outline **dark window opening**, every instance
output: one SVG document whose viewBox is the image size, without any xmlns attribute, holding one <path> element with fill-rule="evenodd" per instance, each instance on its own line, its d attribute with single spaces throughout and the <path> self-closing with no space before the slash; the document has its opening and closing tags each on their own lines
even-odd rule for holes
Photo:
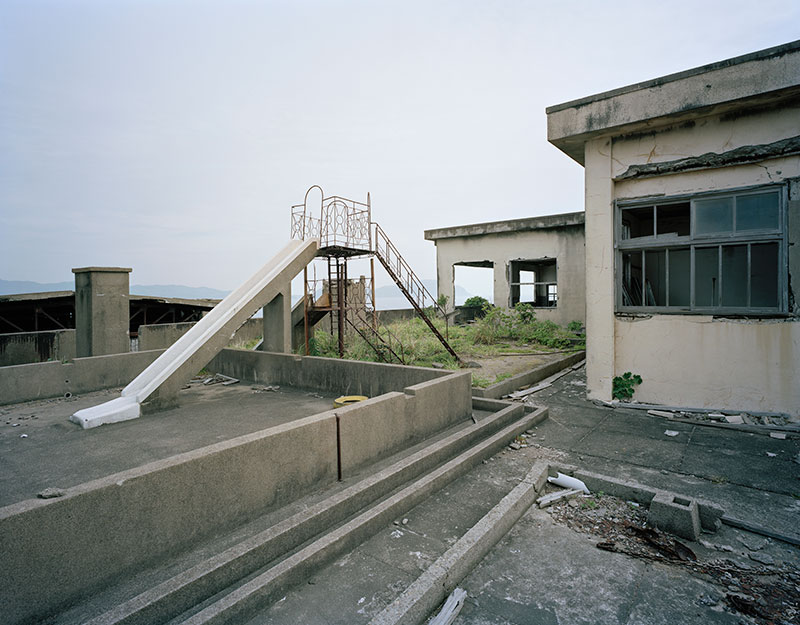
<svg viewBox="0 0 800 625">
<path fill-rule="evenodd" d="M 557 277 L 557 264 L 556 259 L 543 259 L 541 260 L 525 260 L 511 261 L 509 265 L 510 306 L 514 306 L 518 303 L 526 303 L 536 307 L 557 307 L 558 294 Z"/>
</svg>

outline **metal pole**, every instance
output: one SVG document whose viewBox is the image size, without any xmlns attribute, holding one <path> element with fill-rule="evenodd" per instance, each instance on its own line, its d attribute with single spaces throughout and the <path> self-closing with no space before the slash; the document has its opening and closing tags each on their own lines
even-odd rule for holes
<svg viewBox="0 0 800 625">
<path fill-rule="evenodd" d="M 373 326 L 376 332 L 378 327 L 378 320 L 376 299 L 375 290 L 375 283 L 374 260 L 374 256 L 371 256 L 370 259 L 371 281 L 371 294 L 373 309 Z M 368 196 L 368 202 L 369 200 L 369 194 Z"/>
<path fill-rule="evenodd" d="M 303 270 L 304 280 L 304 332 L 305 354 L 307 357 L 310 353 L 309 344 L 308 310 L 308 286 L 307 265 Z"/>
</svg>

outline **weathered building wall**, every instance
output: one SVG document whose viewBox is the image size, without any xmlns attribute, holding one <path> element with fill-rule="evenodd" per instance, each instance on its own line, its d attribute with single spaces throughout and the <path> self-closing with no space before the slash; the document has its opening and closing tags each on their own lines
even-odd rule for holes
<svg viewBox="0 0 800 625">
<path fill-rule="evenodd" d="M 634 371 L 644 378 L 635 395 L 637 401 L 667 405 L 706 408 L 733 408 L 747 411 L 797 414 L 800 409 L 800 385 L 797 380 L 800 367 L 800 325 L 796 320 L 717 319 L 707 316 L 686 316 L 659 315 L 649 318 L 617 318 L 615 322 L 615 370 L 618 375 L 626 371 Z"/>
<path fill-rule="evenodd" d="M 585 317 L 585 263 L 583 227 L 570 226 L 536 231 L 509 232 L 465 237 L 443 238 L 436 240 L 437 260 L 437 280 L 439 294 L 447 295 L 449 311 L 453 309 L 455 301 L 454 277 L 455 265 L 467 262 L 488 261 L 493 262 L 493 304 L 507 308 L 510 302 L 509 263 L 520 259 L 533 260 L 555 258 L 557 262 L 558 301 L 556 306 L 551 308 L 536 308 L 537 318 L 565 325 L 574 320 L 583 322 Z"/>
<path fill-rule="evenodd" d="M 73 360 L 76 355 L 75 330 L 60 330 L 4 334 L 0 334 L 0 367 L 36 362 L 46 362 L 52 360 Z"/>
<path fill-rule="evenodd" d="M 796 380 L 800 365 L 800 322 L 798 302 L 800 276 L 800 155 L 767 158 L 751 163 L 656 176 L 624 178 L 632 165 L 664 162 L 711 153 L 721 154 L 741 147 L 768 144 L 797 134 L 800 105 L 796 104 L 739 115 L 723 114 L 627 137 L 601 137 L 586 143 L 586 261 L 587 301 L 591 302 L 587 315 L 587 378 L 589 397 L 610 399 L 612 378 L 628 370 L 643 375 L 644 382 L 635 393 L 638 401 L 673 405 L 771 411 L 800 415 L 800 394 Z M 788 184 L 788 262 L 794 306 L 788 319 L 765 319 L 727 320 L 708 315 L 657 314 L 634 319 L 620 314 L 615 320 L 615 267 L 619 261 L 614 252 L 614 201 L 680 196 L 712 191 L 728 191 L 783 182 Z"/>
</svg>

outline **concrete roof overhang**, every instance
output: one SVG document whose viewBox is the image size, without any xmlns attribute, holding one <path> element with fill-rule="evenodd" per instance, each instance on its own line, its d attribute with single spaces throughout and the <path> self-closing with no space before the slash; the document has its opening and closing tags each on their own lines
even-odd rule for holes
<svg viewBox="0 0 800 625">
<path fill-rule="evenodd" d="M 765 106 L 772 106 L 791 100 L 800 101 L 800 40 L 786 44 L 557 105 L 547 108 L 548 140 L 580 164 L 584 165 L 584 147 L 587 141 L 600 136 L 615 136 L 648 131 L 710 115 L 745 111 Z"/>
<path fill-rule="evenodd" d="M 480 223 L 426 230 L 424 234 L 425 239 L 435 241 L 439 239 L 478 236 L 569 227 L 578 226 L 582 227 L 585 221 L 584 212 L 576 212 L 492 222 Z"/>
</svg>

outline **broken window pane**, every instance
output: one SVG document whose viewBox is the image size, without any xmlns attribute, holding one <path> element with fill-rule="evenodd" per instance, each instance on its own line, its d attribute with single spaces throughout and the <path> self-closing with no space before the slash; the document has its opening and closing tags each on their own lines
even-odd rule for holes
<svg viewBox="0 0 800 625">
<path fill-rule="evenodd" d="M 642 306 L 642 253 L 641 251 L 623 253 L 623 279 L 622 283 L 623 293 L 623 305 L 628 306 Z"/>
<path fill-rule="evenodd" d="M 622 210 L 622 232 L 621 234 L 623 239 L 630 239 L 653 236 L 654 230 L 653 207 L 648 206 L 640 208 L 626 209 Z"/>
<path fill-rule="evenodd" d="M 712 247 L 710 248 L 695 248 L 695 305 L 701 307 L 718 306 L 719 300 L 718 247 Z"/>
<path fill-rule="evenodd" d="M 747 307 L 747 245 L 736 245 L 734 246 L 723 246 L 722 251 L 722 296 L 721 305 L 731 307 Z"/>
<path fill-rule="evenodd" d="M 751 306 L 761 308 L 775 308 L 779 307 L 778 289 L 779 263 L 779 247 L 777 243 L 751 244 L 751 266 L 750 270 L 751 290 Z"/>
<path fill-rule="evenodd" d="M 668 301 L 670 306 L 690 306 L 690 251 L 687 247 L 686 249 L 670 249 L 668 252 L 669 276 L 669 299 Z"/>
<path fill-rule="evenodd" d="M 686 203 L 666 205 L 660 205 L 656 207 L 656 232 L 657 236 L 688 236 L 690 233 L 690 205 L 687 201 Z"/>
<path fill-rule="evenodd" d="M 733 198 L 731 197 L 700 200 L 695 201 L 695 234 L 721 233 L 733 231 Z"/>
<path fill-rule="evenodd" d="M 666 251 L 660 250 L 658 251 L 647 251 L 645 254 L 645 305 L 650 306 L 666 306 Z"/>
<path fill-rule="evenodd" d="M 774 230 L 779 228 L 779 192 L 770 192 L 761 194 L 741 196 L 736 199 L 736 231 L 768 229 Z"/>
</svg>

